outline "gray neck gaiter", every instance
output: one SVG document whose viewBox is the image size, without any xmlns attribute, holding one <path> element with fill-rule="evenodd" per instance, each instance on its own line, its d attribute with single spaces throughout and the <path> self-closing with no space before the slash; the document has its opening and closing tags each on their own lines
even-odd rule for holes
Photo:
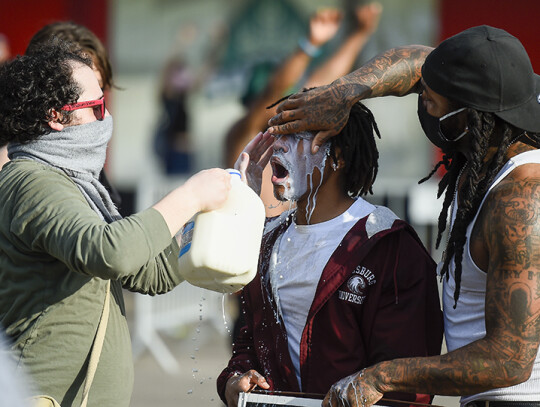
<svg viewBox="0 0 540 407">
<path fill-rule="evenodd" d="M 103 121 L 96 121 L 85 124 L 66 127 L 61 131 L 53 131 L 40 137 L 36 140 L 25 144 L 12 143 L 8 144 L 8 158 L 13 159 L 30 159 L 44 163 L 62 170 L 75 182 L 92 208 L 99 214 L 101 218 L 110 223 L 115 220 L 122 219 L 108 192 L 98 179 L 105 162 L 108 143 L 112 135 L 113 127 L 113 121 L 112 116 L 106 116 Z"/>
</svg>

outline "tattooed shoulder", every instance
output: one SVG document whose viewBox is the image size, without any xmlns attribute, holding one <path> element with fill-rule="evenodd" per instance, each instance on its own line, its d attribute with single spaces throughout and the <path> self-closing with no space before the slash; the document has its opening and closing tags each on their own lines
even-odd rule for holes
<svg viewBox="0 0 540 407">
<path fill-rule="evenodd" d="M 520 267 L 533 267 L 540 264 L 540 177 L 533 176 L 517 178 L 511 175 L 494 188 L 486 200 L 486 209 L 483 223 L 484 237 L 487 241 L 487 246 L 490 253 L 490 258 L 495 257 L 500 261 L 506 264 L 520 265 Z"/>
<path fill-rule="evenodd" d="M 489 261 L 486 306 L 486 326 L 504 328 L 506 334 L 498 337 L 497 341 L 501 344 L 506 341 L 508 346 L 502 346 L 501 351 L 519 346 L 522 350 L 520 357 L 515 359 L 520 367 L 530 366 L 536 354 L 540 329 L 540 198 L 540 177 L 532 176 L 517 176 L 512 174 L 491 191 L 486 203 L 488 206 L 485 237 L 489 248 Z"/>
</svg>

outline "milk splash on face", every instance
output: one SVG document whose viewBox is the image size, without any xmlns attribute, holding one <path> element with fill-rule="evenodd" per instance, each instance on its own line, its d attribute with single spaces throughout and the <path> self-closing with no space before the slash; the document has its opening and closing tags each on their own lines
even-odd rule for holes
<svg viewBox="0 0 540 407">
<path fill-rule="evenodd" d="M 282 181 L 276 184 L 284 187 L 282 198 L 289 201 L 289 210 L 284 212 L 279 217 L 265 227 L 265 233 L 280 224 L 293 213 L 292 204 L 304 196 L 309 191 L 306 207 L 306 216 L 307 224 L 310 224 L 310 220 L 316 205 L 316 195 L 323 181 L 326 161 L 330 151 L 330 143 L 324 144 L 315 154 L 311 154 L 311 145 L 313 138 L 312 133 L 302 133 L 280 138 L 280 142 L 284 148 L 277 148 L 272 156 L 287 170 L 288 176 Z M 280 243 L 283 235 L 279 235 L 270 254 L 268 272 L 273 295 L 277 308 L 274 315 L 277 323 L 281 323 L 281 310 L 278 286 L 276 268 L 284 259 L 280 259 L 279 254 Z M 313 182 L 313 174 L 316 168 L 320 171 L 320 182 L 315 188 Z M 299 154 L 300 146 L 302 152 Z"/>
<path fill-rule="evenodd" d="M 330 144 L 326 143 L 315 154 L 311 154 L 310 150 L 313 137 L 310 133 L 300 133 L 293 136 L 284 137 L 280 140 L 287 149 L 279 149 L 272 154 L 288 172 L 288 176 L 281 184 L 285 189 L 282 195 L 284 199 L 290 201 L 297 201 L 307 193 L 309 183 L 309 194 L 306 207 L 306 217 L 308 225 L 316 205 L 316 195 L 323 181 L 323 177 L 326 160 L 329 154 L 330 148 Z M 313 174 L 316 167 L 321 175 L 319 184 L 314 189 L 313 180 Z M 297 154 L 301 142 L 303 154 Z"/>
</svg>

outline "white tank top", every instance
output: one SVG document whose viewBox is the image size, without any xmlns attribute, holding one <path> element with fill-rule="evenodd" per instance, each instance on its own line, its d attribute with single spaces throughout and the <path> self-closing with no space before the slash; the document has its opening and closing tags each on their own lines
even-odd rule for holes
<svg viewBox="0 0 540 407">
<path fill-rule="evenodd" d="M 470 236 L 478 215 L 489 192 L 514 169 L 521 165 L 532 163 L 540 164 L 540 150 L 532 150 L 512 157 L 499 172 L 483 199 L 479 208 L 473 220 L 467 228 L 465 249 L 463 256 L 460 293 L 455 310 L 454 307 L 455 270 L 453 260 L 450 264 L 449 269 L 450 280 L 443 279 L 443 299 L 445 335 L 448 351 L 452 351 L 484 337 L 486 333 L 485 326 L 485 309 L 486 273 L 475 264 L 470 254 Z M 532 401 L 540 401 L 540 353 L 537 353 L 530 379 L 525 382 L 514 386 L 492 390 L 461 398 L 462 404 L 475 400 Z M 456 195 L 451 216 L 452 225 L 455 219 L 457 208 Z"/>
</svg>

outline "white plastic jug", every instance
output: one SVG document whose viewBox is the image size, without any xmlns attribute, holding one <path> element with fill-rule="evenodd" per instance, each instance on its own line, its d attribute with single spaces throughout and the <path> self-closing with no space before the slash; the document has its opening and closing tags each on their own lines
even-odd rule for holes
<svg viewBox="0 0 540 407">
<path fill-rule="evenodd" d="M 184 225 L 181 236 L 179 262 L 182 277 L 191 284 L 207 289 L 224 293 L 230 293 L 238 291 L 251 281 L 256 276 L 259 253 L 265 218 L 264 204 L 254 191 L 241 181 L 239 170 L 230 170 L 232 186 L 228 198 L 223 207 L 214 211 L 199 213 Z"/>
</svg>

